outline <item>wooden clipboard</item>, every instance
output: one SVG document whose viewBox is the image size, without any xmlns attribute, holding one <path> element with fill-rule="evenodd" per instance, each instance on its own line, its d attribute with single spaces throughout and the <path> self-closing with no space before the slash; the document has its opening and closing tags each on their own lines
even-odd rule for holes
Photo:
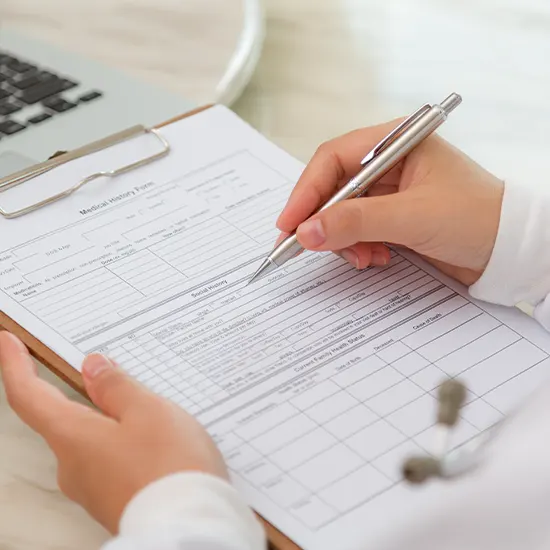
<svg viewBox="0 0 550 550">
<path fill-rule="evenodd" d="M 79 372 L 6 314 L 0 311 L 0 328 L 9 331 L 20 339 L 27 347 L 32 356 L 45 366 L 49 370 L 85 398 L 89 400 L 80 372 Z M 261 516 L 257 514 L 265 529 L 272 550 L 302 550 L 296 544 Z M 212 107 L 214 105 L 206 105 L 193 110 L 155 126 L 156 130 L 173 123 L 204 111 Z M 68 152 L 60 152 L 53 156 L 60 159 Z"/>
</svg>

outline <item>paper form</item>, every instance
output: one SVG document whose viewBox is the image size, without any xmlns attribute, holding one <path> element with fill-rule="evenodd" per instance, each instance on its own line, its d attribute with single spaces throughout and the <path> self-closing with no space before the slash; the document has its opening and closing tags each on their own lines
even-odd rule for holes
<svg viewBox="0 0 550 550">
<path fill-rule="evenodd" d="M 393 520 L 396 505 L 413 497 L 400 481 L 400 464 L 411 453 L 431 451 L 437 387 L 447 376 L 460 376 L 471 390 L 453 444 L 462 445 L 494 424 L 548 375 L 550 340 L 535 324 L 511 312 L 471 303 L 463 291 L 414 258 L 394 252 L 390 266 L 358 272 L 332 254 L 306 254 L 253 286 L 245 285 L 278 236 L 273 225 L 303 167 L 220 106 L 167 127 L 162 131 L 174 150 L 165 160 L 113 181 L 98 183 L 57 204 L 15 221 L 0 220 L 0 308 L 78 369 L 85 354 L 98 351 L 110 355 L 143 384 L 195 414 L 215 438 L 226 459 L 237 487 L 259 513 L 307 550 L 364 548 L 377 525 Z M 130 157 L 145 144 L 123 144 L 33 182 L 42 189 L 71 185 L 78 176 Z M 22 191 L 8 198 L 15 203 L 29 198 Z"/>
</svg>

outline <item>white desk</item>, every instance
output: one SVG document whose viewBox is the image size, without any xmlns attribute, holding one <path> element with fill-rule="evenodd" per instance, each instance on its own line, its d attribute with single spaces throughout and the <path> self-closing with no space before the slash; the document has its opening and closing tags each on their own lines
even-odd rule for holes
<svg viewBox="0 0 550 550">
<path fill-rule="evenodd" d="M 453 90 L 464 95 L 464 103 L 445 127 L 444 134 L 504 177 L 533 177 L 547 185 L 547 169 L 543 169 L 550 146 L 547 129 L 550 118 L 550 78 L 547 67 L 550 56 L 550 4 L 543 0 L 395 0 L 267 0 L 267 39 L 259 68 L 248 90 L 234 107 L 240 114 L 294 155 L 306 160 L 321 141 L 350 129 L 405 114 L 425 101 L 438 101 Z M 14 417 L 0 395 L 0 547 L 6 550 L 49 549 L 95 550 L 107 535 L 56 490 L 55 464 L 46 446 Z M 191 97 L 212 88 L 200 77 L 195 83 L 185 82 L 177 71 L 180 62 L 197 58 L 181 47 L 180 54 L 155 60 L 144 52 L 139 58 L 129 54 L 128 43 L 135 41 L 135 32 L 120 17 L 117 24 L 125 24 L 125 33 L 115 34 L 115 19 L 103 33 L 119 46 L 111 54 L 107 49 L 101 54 L 114 62 L 172 86 L 182 86 L 181 91 Z M 162 28 L 171 45 L 187 26 L 181 0 L 150 0 L 151 4 L 164 7 L 152 21 L 157 31 Z M 45 0 L 4 0 L 3 5 L 38 4 Z M 203 54 L 213 60 L 215 44 L 205 45 Z M 81 8 L 82 2 L 55 1 Z"/>
</svg>

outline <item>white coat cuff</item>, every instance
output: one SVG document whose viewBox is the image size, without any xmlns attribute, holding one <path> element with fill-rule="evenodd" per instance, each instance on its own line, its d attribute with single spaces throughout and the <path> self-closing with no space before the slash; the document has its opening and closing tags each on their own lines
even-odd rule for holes
<svg viewBox="0 0 550 550">
<path fill-rule="evenodd" d="M 522 310 L 528 311 L 530 307 L 535 308 L 550 292 L 550 191 L 506 181 L 499 228 L 494 248 L 488 265 L 483 275 L 469 290 L 472 297 L 483 301 L 505 306 L 516 306 L 523 304 Z"/>
<path fill-rule="evenodd" d="M 266 548 L 265 534 L 262 527 L 256 517 L 237 492 L 229 483 L 219 478 L 205 474 L 188 472 L 170 475 L 147 486 L 132 499 L 124 511 L 120 524 L 120 537 L 136 539 L 141 537 L 148 538 L 151 534 L 172 531 L 184 532 L 186 539 L 203 539 L 213 535 L 217 538 L 230 542 L 230 546 L 245 550 L 257 550 Z"/>
</svg>

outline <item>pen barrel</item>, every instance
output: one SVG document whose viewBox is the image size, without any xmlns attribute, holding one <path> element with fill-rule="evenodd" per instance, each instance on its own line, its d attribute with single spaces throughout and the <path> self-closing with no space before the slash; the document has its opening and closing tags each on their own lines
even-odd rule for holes
<svg viewBox="0 0 550 550">
<path fill-rule="evenodd" d="M 353 179 L 333 196 L 329 201 L 315 212 L 320 212 L 342 201 L 362 196 L 367 193 L 371 186 L 375 183 L 393 168 L 440 126 L 446 119 L 448 114 L 461 103 L 461 98 L 456 94 L 452 94 L 440 105 L 434 105 L 415 120 L 385 148 L 375 155 Z M 273 250 L 268 258 L 270 265 L 280 267 L 303 251 L 295 233 L 288 237 Z"/>
<path fill-rule="evenodd" d="M 398 164 L 442 124 L 447 119 L 447 112 L 438 105 L 434 105 L 428 112 L 415 122 L 386 148 L 376 156 L 345 186 L 332 197 L 319 211 L 324 210 L 344 200 L 360 197 L 367 193 L 371 186 Z"/>
<path fill-rule="evenodd" d="M 296 234 L 293 234 L 286 238 L 279 246 L 276 250 L 278 254 L 272 254 L 269 259 L 278 267 L 280 267 L 293 258 L 299 253 L 303 251 L 302 247 L 298 241 Z"/>
</svg>

